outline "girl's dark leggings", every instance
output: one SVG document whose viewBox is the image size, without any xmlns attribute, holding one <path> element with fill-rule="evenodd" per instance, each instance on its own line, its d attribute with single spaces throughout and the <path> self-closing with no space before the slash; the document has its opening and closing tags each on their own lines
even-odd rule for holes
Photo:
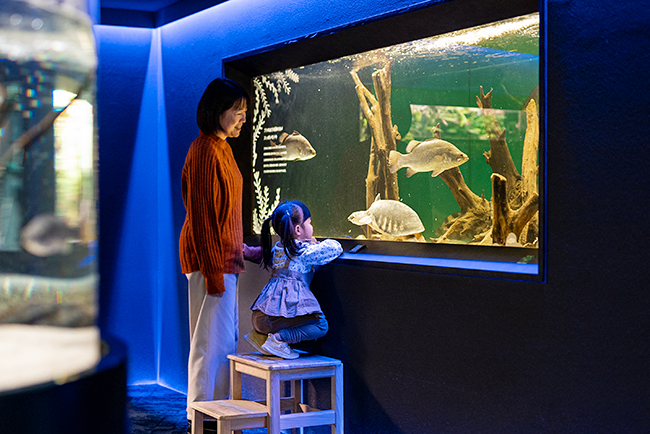
<svg viewBox="0 0 650 434">
<path fill-rule="evenodd" d="M 289 344 L 294 344 L 303 341 L 318 339 L 326 334 L 328 330 L 328 323 L 325 317 L 322 313 L 317 313 L 290 318 L 269 316 L 256 309 L 252 315 L 252 322 L 255 330 L 265 335 L 272 333 L 279 333 L 281 340 Z"/>
</svg>

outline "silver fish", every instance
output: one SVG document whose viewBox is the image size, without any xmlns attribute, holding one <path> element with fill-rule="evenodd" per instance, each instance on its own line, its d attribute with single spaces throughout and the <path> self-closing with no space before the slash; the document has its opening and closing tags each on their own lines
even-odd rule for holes
<svg viewBox="0 0 650 434">
<path fill-rule="evenodd" d="M 431 176 L 436 177 L 445 170 L 459 166 L 465 162 L 470 158 L 449 142 L 439 139 L 430 139 L 423 142 L 415 141 L 411 141 L 408 145 L 406 149 L 407 154 L 401 154 L 396 151 L 390 151 L 389 158 L 389 169 L 391 173 L 394 173 L 403 167 L 407 167 L 406 174 L 408 178 L 418 172 L 425 172 L 432 171 Z"/>
<path fill-rule="evenodd" d="M 393 200 L 381 200 L 379 193 L 367 211 L 355 211 L 347 218 L 350 222 L 356 225 L 368 225 L 377 232 L 395 237 L 402 237 L 423 232 L 425 229 L 419 217 L 415 211 L 407 205 L 399 201 Z"/>
<path fill-rule="evenodd" d="M 280 142 L 280 146 L 284 146 L 286 150 L 285 161 L 303 161 L 308 160 L 316 156 L 316 151 L 305 137 L 295 130 L 292 134 L 283 133 L 279 138 Z M 271 142 L 272 144 L 277 146 L 275 143 Z"/>
<path fill-rule="evenodd" d="M 36 256 L 42 257 L 46 257 L 59 254 L 70 254 L 72 251 L 72 243 L 78 242 L 79 235 L 78 231 L 69 227 L 63 219 L 54 215 L 42 214 L 33 218 L 21 229 L 20 243 L 23 248 L 28 252 Z"/>
</svg>

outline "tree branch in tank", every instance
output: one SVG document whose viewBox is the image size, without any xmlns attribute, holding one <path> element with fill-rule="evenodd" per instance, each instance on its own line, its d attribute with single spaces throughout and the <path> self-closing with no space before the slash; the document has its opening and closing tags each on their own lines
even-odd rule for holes
<svg viewBox="0 0 650 434">
<path fill-rule="evenodd" d="M 480 95 L 476 97 L 477 105 L 482 109 L 484 125 L 490 144 L 490 150 L 484 153 L 487 162 L 493 170 L 492 181 L 493 194 L 491 207 L 485 207 L 485 203 L 481 203 L 466 185 L 458 168 L 447 170 L 440 175 L 450 189 L 461 208 L 461 215 L 447 220 L 445 233 L 434 241 L 445 242 L 456 233 L 465 236 L 476 230 L 473 242 L 484 245 L 490 244 L 536 246 L 538 241 L 538 194 L 537 179 L 538 173 L 537 158 L 539 138 L 538 127 L 538 116 L 535 100 L 531 99 L 526 107 L 527 125 L 522 158 L 522 168 L 523 176 L 517 172 L 505 139 L 505 131 L 499 124 L 491 105 L 492 90 L 485 95 L 481 86 Z M 493 223 L 488 230 L 480 231 L 489 222 Z M 515 235 L 515 240 L 507 239 L 511 233 Z M 440 134 L 434 130 L 433 135 Z"/>
<path fill-rule="evenodd" d="M 396 144 L 401 138 L 396 125 L 392 125 L 390 100 L 391 92 L 391 61 L 386 60 L 383 68 L 375 70 L 372 74 L 373 83 L 377 97 L 372 94 L 361 81 L 358 74 L 359 70 L 372 65 L 372 63 L 364 62 L 356 63 L 350 73 L 355 83 L 355 87 L 360 103 L 362 111 L 366 118 L 372 134 L 367 177 L 366 178 L 366 207 L 370 208 L 378 194 L 382 199 L 399 200 L 399 193 L 396 173 L 389 172 L 388 165 L 388 156 L 391 150 L 396 150 Z M 367 238 L 373 238 L 377 232 L 368 226 L 364 226 L 364 232 Z"/>
</svg>

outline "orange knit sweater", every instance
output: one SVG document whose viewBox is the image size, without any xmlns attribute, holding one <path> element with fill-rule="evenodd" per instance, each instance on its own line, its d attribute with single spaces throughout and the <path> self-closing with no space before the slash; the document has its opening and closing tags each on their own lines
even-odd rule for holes
<svg viewBox="0 0 650 434">
<path fill-rule="evenodd" d="M 200 271 L 206 280 L 207 294 L 224 293 L 223 273 L 234 274 L 244 272 L 242 212 L 242 195 L 243 181 L 229 144 L 215 135 L 206 135 L 201 132 L 189 148 L 182 174 L 182 195 L 187 214 L 181 233 L 179 247 L 181 266 L 183 273 Z"/>
</svg>

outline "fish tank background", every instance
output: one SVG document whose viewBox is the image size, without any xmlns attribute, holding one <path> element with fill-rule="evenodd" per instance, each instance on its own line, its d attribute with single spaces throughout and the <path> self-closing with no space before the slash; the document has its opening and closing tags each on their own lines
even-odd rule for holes
<svg viewBox="0 0 650 434">
<path fill-rule="evenodd" d="M 96 325 L 98 276 L 96 252 L 97 248 L 97 158 L 95 120 L 95 75 L 97 60 L 90 19 L 86 12 L 86 2 L 74 0 L 29 1 L 0 0 L 0 393 L 55 381 L 60 383 L 94 367 L 100 359 L 100 333 Z"/>
<path fill-rule="evenodd" d="M 539 13 L 533 13 L 319 62 L 252 76 L 253 111 L 252 116 L 252 181 L 253 185 L 252 232 L 258 234 L 263 220 L 282 199 L 300 199 L 310 207 L 315 236 L 351 240 L 368 248 L 364 252 L 396 255 L 483 258 L 538 265 L 540 235 L 539 198 Z M 434 177 L 436 153 L 430 154 L 427 168 L 408 177 L 404 167 L 390 174 L 390 148 L 371 150 L 380 135 L 394 137 L 394 152 L 404 154 L 440 138 L 468 156 L 466 160 Z M 391 199 L 409 207 L 411 214 L 405 215 L 388 206 L 378 213 L 371 208 L 375 200 Z M 493 238 L 493 187 L 501 200 L 496 219 L 502 228 Z M 353 223 L 352 214 L 370 209 L 368 225 Z M 414 218 L 422 223 L 405 236 L 395 233 L 395 227 L 413 225 Z M 492 176 L 494 171 L 509 175 L 510 180 Z M 383 115 L 389 121 L 376 120 Z"/>
</svg>

